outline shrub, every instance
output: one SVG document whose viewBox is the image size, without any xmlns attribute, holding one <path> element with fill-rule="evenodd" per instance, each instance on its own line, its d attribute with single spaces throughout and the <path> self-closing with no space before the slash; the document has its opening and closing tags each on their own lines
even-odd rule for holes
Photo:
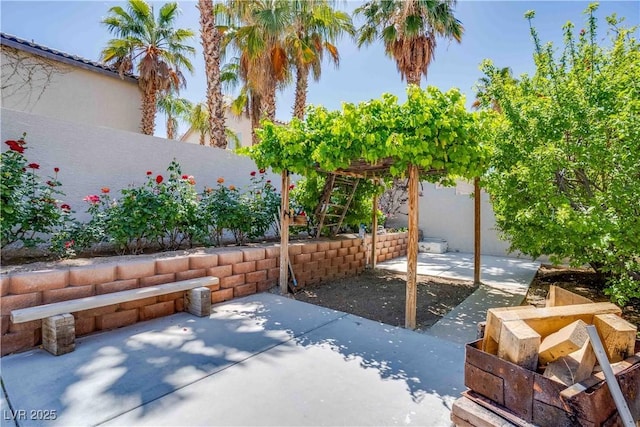
<svg viewBox="0 0 640 427">
<path fill-rule="evenodd" d="M 59 171 L 57 167 L 53 169 L 54 174 L 45 181 L 36 173 L 40 168 L 40 164 L 28 161 L 24 153 L 26 149 L 25 133 L 21 138 L 17 140 L 8 140 L 4 142 L 9 146 L 9 150 L 1 154 L 0 162 L 1 166 L 1 215 L 0 219 L 1 241 L 3 247 L 10 244 L 20 242 L 26 247 L 32 247 L 38 244 L 47 242 L 53 234 L 64 228 L 71 219 L 72 208 L 56 198 L 65 195 L 58 189 L 61 185 L 57 175 Z"/>
</svg>

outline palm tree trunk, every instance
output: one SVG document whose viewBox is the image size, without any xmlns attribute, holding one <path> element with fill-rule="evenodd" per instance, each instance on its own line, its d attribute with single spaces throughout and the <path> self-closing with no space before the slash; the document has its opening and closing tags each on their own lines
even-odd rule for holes
<svg viewBox="0 0 640 427">
<path fill-rule="evenodd" d="M 174 128 L 175 121 L 171 115 L 168 115 L 167 120 L 166 126 L 167 130 L 167 139 L 171 140 L 175 139 L 175 126 Z"/>
<path fill-rule="evenodd" d="M 200 132 L 199 144 L 203 146 L 205 145 L 205 134 L 204 132 Z"/>
<path fill-rule="evenodd" d="M 408 73 L 406 76 L 408 85 L 413 84 L 417 86 L 421 86 L 420 85 L 422 74 L 420 70 L 416 70 L 416 71 Z"/>
<path fill-rule="evenodd" d="M 225 131 L 225 122 L 223 98 L 221 88 L 220 70 L 221 44 L 222 36 L 215 26 L 213 11 L 213 4 L 212 0 L 198 0 L 198 7 L 200 11 L 200 20 L 203 51 L 207 81 L 207 106 L 209 111 L 210 145 L 215 147 L 226 148 L 227 143 Z"/>
<path fill-rule="evenodd" d="M 147 88 L 142 94 L 142 109 L 141 132 L 146 135 L 153 135 L 155 126 L 156 100 L 156 91 L 152 88 Z"/>
<path fill-rule="evenodd" d="M 276 109 L 276 86 L 275 81 L 269 83 L 265 89 L 265 93 L 262 99 L 262 111 L 263 117 L 271 121 L 275 121 Z"/>
<path fill-rule="evenodd" d="M 255 145 L 259 143 L 258 138 L 255 131 L 259 125 L 260 119 L 262 115 L 262 105 L 261 98 L 258 94 L 252 93 L 250 96 L 250 112 L 252 135 L 252 145 Z"/>
<path fill-rule="evenodd" d="M 295 98 L 293 116 L 301 120 L 304 119 L 306 103 L 307 92 L 308 86 L 308 78 L 309 70 L 299 65 L 296 65 L 296 83 Z"/>
</svg>

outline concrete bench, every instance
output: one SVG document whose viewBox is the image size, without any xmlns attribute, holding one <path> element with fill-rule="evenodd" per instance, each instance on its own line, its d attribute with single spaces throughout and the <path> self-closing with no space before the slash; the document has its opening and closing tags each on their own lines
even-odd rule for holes
<svg viewBox="0 0 640 427">
<path fill-rule="evenodd" d="M 190 313 L 200 317 L 209 316 L 211 309 L 211 290 L 205 286 L 211 286 L 219 283 L 219 278 L 208 276 L 155 286 L 116 292 L 15 310 L 11 311 L 11 320 L 14 324 L 42 319 L 42 338 L 43 348 L 55 355 L 64 354 L 75 350 L 75 320 L 71 313 L 167 294 L 181 291 L 185 291 L 186 309 Z"/>
</svg>

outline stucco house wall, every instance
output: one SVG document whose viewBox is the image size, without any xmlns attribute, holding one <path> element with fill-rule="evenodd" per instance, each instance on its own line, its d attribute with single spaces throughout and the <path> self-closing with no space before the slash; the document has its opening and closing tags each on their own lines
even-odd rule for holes
<svg viewBox="0 0 640 427">
<path fill-rule="evenodd" d="M 101 64 L 70 55 L 10 36 L 2 34 L 1 55 L 2 71 L 1 75 L 2 87 L 0 101 L 2 108 L 31 113 L 67 121 L 97 126 L 101 126 L 134 132 L 139 132 L 141 117 L 141 93 L 136 79 L 130 76 L 120 77 L 117 72 Z"/>
<path fill-rule="evenodd" d="M 244 114 L 238 116 L 232 113 L 228 107 L 225 111 L 225 124 L 227 128 L 234 132 L 239 141 L 239 147 L 232 139 L 228 139 L 228 143 L 227 148 L 232 150 L 237 148 L 250 146 L 252 145 L 251 130 L 251 120 Z M 185 142 L 193 144 L 200 144 L 200 133 L 190 128 L 180 139 L 181 142 Z M 205 145 L 209 146 L 210 142 L 209 135 L 205 135 Z"/>
<path fill-rule="evenodd" d="M 447 241 L 449 250 L 467 253 L 472 253 L 474 249 L 474 215 L 473 184 L 460 181 L 456 187 L 443 187 L 426 182 L 422 183 L 421 191 L 422 195 L 419 199 L 419 228 L 423 231 L 424 238 L 439 238 Z M 518 254 L 508 252 L 509 242 L 500 239 L 495 220 L 495 216 L 487 193 L 482 190 L 481 205 L 481 253 L 486 255 L 503 256 L 517 256 Z M 407 216 L 401 214 L 389 222 L 391 227 L 407 226 Z M 408 212 L 408 207 L 404 205 L 400 212 Z"/>
</svg>

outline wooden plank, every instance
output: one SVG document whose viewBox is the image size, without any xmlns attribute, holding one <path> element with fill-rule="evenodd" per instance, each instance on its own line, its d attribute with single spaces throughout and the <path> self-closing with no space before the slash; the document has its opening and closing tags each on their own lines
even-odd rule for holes
<svg viewBox="0 0 640 427">
<path fill-rule="evenodd" d="M 559 358 L 549 363 L 543 374 L 544 377 L 563 384 L 567 386 L 580 382 L 590 377 L 596 362 L 596 357 L 589 340 L 587 340 L 580 349 L 565 356 Z"/>
<path fill-rule="evenodd" d="M 581 349 L 588 339 L 588 335 L 586 329 L 586 325 L 582 320 L 578 320 L 553 333 L 545 338 L 540 345 L 539 352 L 539 361 L 541 365 L 546 365 L 562 357 Z"/>
<path fill-rule="evenodd" d="M 372 216 L 371 245 L 371 252 L 370 257 L 371 255 L 370 262 L 371 268 L 376 268 L 376 255 L 377 233 L 377 223 L 378 201 L 378 195 L 376 194 L 373 198 Z"/>
<path fill-rule="evenodd" d="M 477 176 L 474 180 L 474 285 L 480 285 L 481 248 L 481 193 L 480 188 L 479 179 Z"/>
<path fill-rule="evenodd" d="M 618 316 L 614 314 L 595 315 L 593 323 L 597 330 L 606 352 L 607 357 L 610 363 L 618 362 L 625 359 L 633 354 L 636 340 L 637 327 Z"/>
<path fill-rule="evenodd" d="M 416 325 L 417 297 L 417 266 L 418 244 L 418 199 L 419 195 L 418 186 L 419 177 L 418 172 L 418 166 L 411 164 L 408 171 L 409 177 L 408 189 L 409 203 L 408 226 L 407 267 L 406 299 L 405 320 L 405 327 L 408 329 L 415 329 Z"/>
<path fill-rule="evenodd" d="M 475 403 L 493 412 L 516 426 L 523 427 L 534 427 L 530 423 L 511 411 L 510 409 L 496 403 L 470 390 L 462 393 L 463 396 L 466 397 Z"/>
<path fill-rule="evenodd" d="M 451 417 L 452 422 L 457 426 L 490 427 L 512 427 L 516 425 L 508 421 L 491 410 L 480 405 L 467 397 L 463 396 L 455 401 L 452 406 Z"/>
<path fill-rule="evenodd" d="M 533 306 L 527 305 L 525 306 L 502 307 L 492 308 L 487 311 L 487 315 L 485 323 L 483 347 L 482 347 L 485 352 L 496 355 L 498 350 L 498 340 L 502 325 L 502 321 L 497 315 L 498 312 L 505 311 L 515 311 L 530 309 Z"/>
<path fill-rule="evenodd" d="M 593 303 L 594 301 L 582 296 L 557 286 L 551 285 L 547 296 L 546 303 L 546 307 L 563 306 L 567 305 L 584 304 Z"/>
<path fill-rule="evenodd" d="M 509 408 L 513 412 L 526 421 L 531 421 L 532 417 L 532 407 L 534 388 L 534 379 L 535 373 L 524 368 L 498 358 L 481 350 L 481 341 L 477 341 L 466 345 L 465 351 L 465 386 L 473 389 L 472 385 L 474 380 L 472 376 L 473 370 L 467 370 L 466 365 L 471 365 L 483 371 L 491 374 L 502 379 L 502 393 L 497 388 L 495 393 L 503 395 L 504 406 Z M 486 397 L 491 399 L 491 390 L 489 388 Z"/>
<path fill-rule="evenodd" d="M 538 364 L 538 351 L 541 341 L 541 336 L 523 321 L 516 320 L 502 323 L 501 338 L 498 344 L 498 357 L 505 360 L 532 371 L 536 371 Z"/>
<path fill-rule="evenodd" d="M 597 330 L 594 325 L 588 325 L 587 331 L 598 361 L 602 369 L 606 379 L 607 384 L 619 413 L 622 420 L 622 424 L 626 427 L 635 427 L 635 423 L 629 407 L 618 383 L 615 375 L 607 358 L 606 353 L 599 336 Z"/>
<path fill-rule="evenodd" d="M 11 319 L 12 323 L 21 323 L 36 320 L 43 319 L 61 314 L 70 313 L 112 305 L 130 301 L 143 299 L 175 292 L 183 291 L 204 286 L 211 286 L 219 283 L 219 278 L 208 276 L 155 286 L 128 290 L 59 302 L 15 310 L 11 311 Z"/>
<path fill-rule="evenodd" d="M 553 333 L 577 320 L 581 320 L 588 324 L 593 324 L 593 315 L 611 313 L 621 315 L 621 309 L 614 304 L 607 302 L 602 302 L 598 303 L 583 304 L 564 306 L 540 308 L 528 307 L 524 308 L 498 309 L 488 309 L 487 324 L 485 331 L 485 337 L 492 337 L 496 342 L 500 342 L 500 333 L 503 322 L 514 320 L 523 320 L 544 338 Z"/>
<path fill-rule="evenodd" d="M 279 283 L 280 293 L 283 295 L 287 294 L 288 284 L 288 274 L 289 256 L 288 252 L 289 236 L 290 204 L 289 206 L 289 188 L 290 182 L 289 173 L 287 170 L 283 170 L 281 174 L 281 196 L 280 219 L 280 233 L 281 237 L 280 248 L 280 266 Z"/>
</svg>

